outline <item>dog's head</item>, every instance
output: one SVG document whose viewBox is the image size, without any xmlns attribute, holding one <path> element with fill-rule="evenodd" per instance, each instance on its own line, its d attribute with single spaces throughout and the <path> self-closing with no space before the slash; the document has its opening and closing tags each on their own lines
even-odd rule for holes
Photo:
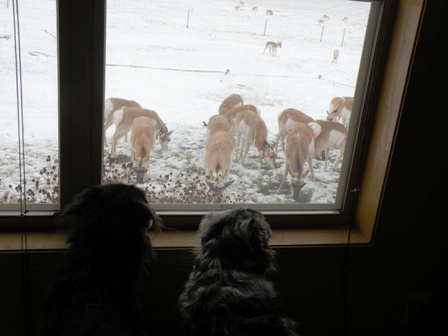
<svg viewBox="0 0 448 336">
<path fill-rule="evenodd" d="M 238 270 L 248 272 L 254 272 L 258 274 L 264 274 L 266 271 L 274 269 L 274 252 L 268 247 L 268 242 L 271 236 L 271 230 L 269 225 L 260 212 L 252 209 L 239 207 L 235 209 L 222 212 L 213 212 L 206 215 L 201 222 L 199 228 L 199 233 L 202 239 L 202 244 L 196 265 L 198 270 L 203 271 L 211 268 L 227 270 Z"/>
<path fill-rule="evenodd" d="M 78 260 L 84 259 L 89 261 L 93 256 L 99 262 L 106 260 L 114 260 L 112 262 L 136 265 L 145 260 L 149 260 L 155 255 L 150 241 L 147 236 L 146 232 L 152 225 L 156 231 L 162 227 L 161 220 L 150 207 L 143 191 L 132 185 L 118 184 L 108 184 L 88 188 L 76 196 L 71 204 L 66 207 L 59 218 L 61 222 L 68 225 L 71 230 L 67 240 L 71 250 Z"/>
</svg>

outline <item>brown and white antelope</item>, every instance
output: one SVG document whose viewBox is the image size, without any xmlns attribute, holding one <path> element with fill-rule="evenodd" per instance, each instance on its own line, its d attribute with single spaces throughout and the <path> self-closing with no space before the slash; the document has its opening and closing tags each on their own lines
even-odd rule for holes
<svg viewBox="0 0 448 336">
<path fill-rule="evenodd" d="M 271 16 L 273 15 L 273 11 L 269 9 L 267 10 L 266 11 L 266 15 Z"/>
<path fill-rule="evenodd" d="M 139 108 L 131 108 L 125 107 L 115 112 L 114 116 L 115 132 L 112 138 L 111 158 L 116 158 L 116 147 L 117 141 L 128 133 L 135 118 L 144 116 L 151 119 L 156 129 L 156 136 L 158 137 L 162 150 L 166 150 L 171 139 L 170 136 L 174 131 L 168 131 L 166 125 L 155 111 L 147 109 Z"/>
<path fill-rule="evenodd" d="M 246 110 L 251 110 L 257 113 L 258 114 L 260 114 L 258 108 L 255 106 L 250 104 L 247 104 L 238 106 L 232 108 L 226 112 L 225 116 L 230 125 L 231 133 L 235 135 L 236 133 L 236 128 L 235 119 L 239 112 Z"/>
<path fill-rule="evenodd" d="M 321 153 L 323 149 L 325 152 L 325 159 L 323 171 L 326 172 L 327 170 L 327 163 L 329 155 L 329 149 L 336 149 L 340 151 L 339 155 L 334 164 L 333 169 L 334 171 L 340 162 L 343 156 L 345 148 L 347 135 L 347 131 L 345 127 L 340 123 L 335 121 L 321 120 L 316 120 L 309 123 L 312 128 L 314 132 L 315 138 L 315 146 L 314 153 Z"/>
<path fill-rule="evenodd" d="M 342 123 L 348 131 L 352 111 L 353 103 L 353 97 L 343 96 L 345 97 L 335 97 L 331 99 L 330 105 L 330 109 L 327 113 L 327 120 L 338 121 L 342 120 Z"/>
<path fill-rule="evenodd" d="M 217 192 L 222 191 L 234 182 L 232 181 L 228 181 L 229 174 L 232 162 L 232 158 L 235 148 L 235 139 L 228 131 L 217 131 L 208 138 L 205 148 L 204 163 L 204 167 L 206 171 L 207 184 L 209 185 L 210 190 Z"/>
<path fill-rule="evenodd" d="M 308 123 L 314 120 L 313 118 L 306 114 L 296 109 L 292 108 L 287 108 L 280 113 L 278 117 L 278 132 L 276 138 L 275 150 L 278 151 L 278 143 L 280 139 L 283 151 L 285 151 L 284 140 L 286 136 L 291 128 L 287 129 L 287 124 L 290 119 L 293 124 L 300 122 Z"/>
<path fill-rule="evenodd" d="M 222 115 L 225 115 L 227 111 L 236 106 L 243 105 L 244 103 L 243 98 L 238 94 L 231 94 L 231 95 L 225 98 L 222 102 L 219 107 L 218 113 Z"/>
<path fill-rule="evenodd" d="M 116 111 L 124 107 L 136 107 L 141 108 L 140 104 L 135 101 L 121 98 L 112 97 L 105 100 L 104 111 L 104 118 L 103 137 L 104 145 L 107 146 L 106 136 L 106 132 L 109 127 L 113 124 L 113 116 Z"/>
<path fill-rule="evenodd" d="M 149 167 L 150 155 L 156 140 L 156 130 L 153 122 L 148 116 L 141 116 L 143 117 L 138 117 L 133 120 L 130 130 L 130 141 L 132 152 L 131 159 L 132 157 L 133 169 L 137 175 L 137 183 L 143 183 L 143 178 Z"/>
<path fill-rule="evenodd" d="M 338 58 L 340 53 L 340 51 L 336 49 L 336 50 L 333 51 L 333 56 L 332 63 L 337 63 Z"/>
<path fill-rule="evenodd" d="M 216 114 L 211 117 L 206 125 L 207 127 L 207 134 L 208 140 L 214 133 L 222 131 L 231 133 L 230 132 L 230 124 L 226 118 L 226 117 L 222 115 Z"/>
<path fill-rule="evenodd" d="M 266 42 L 265 47 L 263 54 L 265 54 L 265 51 L 268 49 L 270 55 L 275 56 L 276 56 L 277 52 L 277 48 L 281 48 L 282 46 L 282 42 L 278 41 L 280 42 L 267 41 L 269 42 Z"/>
<path fill-rule="evenodd" d="M 315 136 L 312 127 L 304 123 L 298 123 L 286 137 L 285 164 L 284 173 L 279 187 L 276 193 L 280 193 L 287 175 L 290 174 L 290 179 L 291 193 L 294 200 L 299 201 L 300 193 L 306 183 L 304 179 L 309 172 L 311 173 L 310 179 L 315 182 L 315 179 L 312 163 L 312 159 L 314 154 L 315 142 Z M 308 164 L 309 170 L 304 171 L 304 165 L 306 161 Z"/>
<path fill-rule="evenodd" d="M 243 164 L 249 150 L 250 145 L 253 144 L 257 149 L 259 153 L 260 165 L 263 161 L 273 168 L 276 168 L 275 152 L 273 147 L 267 142 L 268 131 L 265 123 L 261 117 L 256 112 L 248 110 L 240 112 L 237 116 L 235 121 L 236 125 L 236 130 L 237 142 L 235 160 L 238 161 L 238 154 L 242 164 Z"/>
</svg>

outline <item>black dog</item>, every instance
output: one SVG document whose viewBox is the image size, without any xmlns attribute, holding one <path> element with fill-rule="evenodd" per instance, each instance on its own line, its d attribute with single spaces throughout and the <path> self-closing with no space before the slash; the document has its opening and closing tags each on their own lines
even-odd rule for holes
<svg viewBox="0 0 448 336">
<path fill-rule="evenodd" d="M 187 329 L 187 335 L 192 336 L 296 336 L 294 322 L 285 317 L 279 305 L 275 303 L 276 293 L 271 282 L 265 278 L 265 273 L 274 269 L 274 254 L 267 244 L 272 234 L 270 228 L 260 212 L 245 208 L 238 208 L 233 210 L 217 213 L 211 213 L 205 216 L 199 227 L 199 233 L 202 239 L 202 247 L 197 257 L 195 266 L 179 299 L 180 310 Z"/>
<path fill-rule="evenodd" d="M 136 289 L 142 270 L 146 269 L 154 256 L 154 252 L 146 231 L 153 225 L 156 230 L 162 228 L 161 220 L 149 206 L 143 191 L 131 185 L 117 184 L 91 187 L 79 194 L 70 205 L 65 208 L 60 217 L 62 223 L 71 226 L 71 231 L 67 240 L 68 246 L 64 259 L 54 278 L 45 303 L 45 317 L 41 330 L 41 336 L 83 336 L 116 335 L 138 336 L 146 335 L 139 313 Z"/>
</svg>

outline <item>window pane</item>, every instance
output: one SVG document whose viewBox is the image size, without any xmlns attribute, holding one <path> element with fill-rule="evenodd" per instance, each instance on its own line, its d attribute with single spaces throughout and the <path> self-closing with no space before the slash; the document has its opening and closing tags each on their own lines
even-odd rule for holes
<svg viewBox="0 0 448 336">
<path fill-rule="evenodd" d="M 0 202 L 3 208 L 17 208 L 16 204 L 26 201 L 28 209 L 54 209 L 59 201 L 58 196 L 58 116 L 56 4 L 55 0 L 24 0 L 2 2 L 0 10 L 0 66 L 1 80 L 0 101 L 2 102 L 0 132 L 0 146 L 1 150 L 0 165 Z M 17 15 L 14 21 L 14 9 Z"/>
<path fill-rule="evenodd" d="M 351 109 L 352 99 L 362 101 L 364 79 L 358 77 L 371 7 L 371 2 L 340 0 L 264 1 L 262 5 L 241 2 L 236 6 L 228 2 L 214 2 L 202 0 L 161 2 L 137 1 L 125 4 L 117 0 L 109 0 L 107 7 L 107 26 L 105 112 L 106 139 L 103 183 L 117 182 L 136 183 L 147 191 L 152 203 L 158 209 L 210 209 L 245 204 L 266 209 L 340 209 L 343 203 L 353 146 L 348 146 L 341 164 L 333 168 L 340 154 L 348 123 L 346 110 Z M 234 104 L 254 105 L 257 112 L 241 112 L 235 118 L 237 125 L 229 130 L 237 146 L 239 133 L 242 139 L 254 137 L 245 158 L 230 153 L 234 145 L 225 132 L 208 136 L 213 129 L 211 117 L 220 114 L 220 106 L 226 98 L 237 94 Z M 296 166 L 298 151 L 315 151 L 312 161 L 314 180 L 308 162 Z M 161 147 L 165 122 L 171 139 L 166 150 Z M 142 146 L 133 142 L 132 136 L 143 141 L 142 134 L 149 136 L 145 153 L 141 152 Z M 296 125 L 298 121 L 309 123 L 310 117 L 315 147 L 307 137 L 311 128 Z M 334 147 L 329 150 L 327 170 L 321 150 L 326 143 Z M 289 122 L 279 125 L 279 115 L 286 110 Z M 350 134 L 356 134 L 358 112 L 354 123 L 351 119 Z M 290 164 L 289 173 L 280 189 L 287 160 Z M 214 175 L 209 171 L 221 170 L 224 177 Z M 285 134 L 286 150 L 282 147 L 281 134 Z M 149 116 L 155 127 L 144 124 Z M 330 103 L 334 97 L 344 97 L 336 102 Z M 154 144 L 153 132 L 160 134 Z M 328 118 L 333 118 L 336 123 L 327 123 Z M 133 160 L 133 146 L 138 152 Z M 115 156 L 112 145 L 115 141 L 116 145 Z M 157 121 L 154 111 L 163 122 Z M 291 182 L 296 192 L 291 192 Z M 285 154 L 289 147 L 292 154 Z M 291 181 L 291 172 L 296 175 Z"/>
</svg>

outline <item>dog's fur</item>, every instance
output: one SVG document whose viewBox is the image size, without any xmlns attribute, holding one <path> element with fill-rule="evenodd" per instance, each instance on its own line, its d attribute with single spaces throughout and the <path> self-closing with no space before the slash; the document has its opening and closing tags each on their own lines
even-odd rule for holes
<svg viewBox="0 0 448 336">
<path fill-rule="evenodd" d="M 202 245 L 196 259 L 196 264 L 187 281 L 183 292 L 179 298 L 179 308 L 185 323 L 188 336 L 296 336 L 295 323 L 284 315 L 283 311 L 276 302 L 276 293 L 271 282 L 265 278 L 265 273 L 274 269 L 274 254 L 268 245 L 271 234 L 270 227 L 260 212 L 247 208 L 238 208 L 228 211 L 211 213 L 205 216 L 199 226 L 199 233 L 202 239 Z"/>
<path fill-rule="evenodd" d="M 111 335 L 142 336 L 146 334 L 139 312 L 137 296 L 137 285 L 143 270 L 145 270 L 154 256 L 154 251 L 146 232 L 152 224 L 155 230 L 159 230 L 162 226 L 161 220 L 150 207 L 143 191 L 131 185 L 119 184 L 111 184 L 91 187 L 78 194 L 72 203 L 65 208 L 60 217 L 63 224 L 72 228 L 67 240 L 68 246 L 62 264 L 55 275 L 45 303 L 45 316 L 40 332 L 41 336 L 90 336 Z"/>
</svg>

